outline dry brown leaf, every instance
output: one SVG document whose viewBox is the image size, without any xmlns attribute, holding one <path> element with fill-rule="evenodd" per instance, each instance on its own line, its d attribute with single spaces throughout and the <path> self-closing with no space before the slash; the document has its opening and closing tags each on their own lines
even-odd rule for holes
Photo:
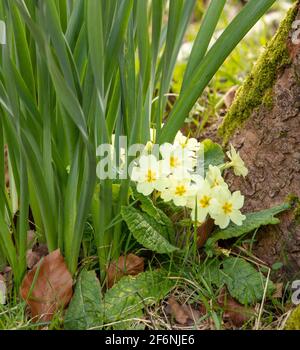
<svg viewBox="0 0 300 350">
<path fill-rule="evenodd" d="M 144 259 L 133 254 L 130 254 L 126 256 L 120 256 L 117 262 L 111 262 L 107 270 L 107 282 L 108 288 L 110 288 L 122 277 L 126 275 L 136 275 L 144 271 Z"/>
<path fill-rule="evenodd" d="M 6 284 L 7 292 L 7 294 L 10 294 L 12 292 L 13 284 L 13 275 L 12 268 L 8 266 L 6 266 L 3 270 L 1 274 Z"/>
<path fill-rule="evenodd" d="M 43 257 L 47 255 L 48 255 L 48 249 L 46 245 L 44 244 L 35 244 L 32 249 L 29 249 L 26 254 L 27 266 L 30 269 L 32 269 L 41 259 Z"/>
<path fill-rule="evenodd" d="M 230 296 L 226 289 L 227 288 L 223 288 L 220 293 L 218 300 L 219 305 L 224 309 L 223 318 L 224 321 L 230 321 L 234 326 L 239 327 L 243 326 L 255 313 L 254 309 L 248 308 L 245 307 Z"/>
<path fill-rule="evenodd" d="M 71 275 L 67 268 L 63 257 L 58 249 L 45 257 L 26 275 L 22 283 L 20 292 L 23 299 L 26 301 L 30 308 L 31 314 L 35 321 L 50 321 L 56 311 L 66 306 L 69 302 L 73 294 L 72 289 L 73 280 Z"/>
<path fill-rule="evenodd" d="M 183 304 L 182 307 L 185 312 L 188 316 L 190 322 L 187 323 L 190 325 L 195 324 L 199 319 L 201 316 L 201 315 L 200 311 L 194 309 L 191 305 Z"/>
<path fill-rule="evenodd" d="M 30 269 L 31 269 L 40 261 L 41 257 L 35 252 L 31 249 L 29 249 L 26 254 L 27 267 Z"/>
<path fill-rule="evenodd" d="M 213 230 L 215 225 L 214 224 L 214 220 L 210 218 L 204 222 L 197 230 L 197 246 L 198 248 L 202 248 L 205 244 L 206 242 Z"/>
<path fill-rule="evenodd" d="M 279 283 L 275 284 L 276 289 L 273 295 L 273 298 L 282 298 L 283 294 L 283 283 Z"/>
<path fill-rule="evenodd" d="M 171 296 L 167 301 L 170 308 L 170 313 L 174 316 L 176 321 L 180 324 L 182 325 L 186 325 L 190 317 L 189 316 L 188 312 L 186 312 L 186 310 L 183 306 L 179 304 L 173 296 Z"/>
</svg>

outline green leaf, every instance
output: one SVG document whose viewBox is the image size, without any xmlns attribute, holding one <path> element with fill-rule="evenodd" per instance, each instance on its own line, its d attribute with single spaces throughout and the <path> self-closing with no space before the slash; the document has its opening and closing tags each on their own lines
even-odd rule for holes
<svg viewBox="0 0 300 350">
<path fill-rule="evenodd" d="M 223 262 L 223 280 L 227 286 L 229 293 L 242 304 L 253 304 L 258 301 L 261 301 L 263 297 L 267 279 L 250 264 L 243 259 L 239 258 L 234 258 L 230 257 Z M 267 296 L 270 296 L 275 289 L 273 283 L 269 279 L 267 289 Z"/>
<path fill-rule="evenodd" d="M 206 12 L 202 22 L 201 26 L 194 43 L 184 76 L 182 87 L 183 91 L 187 83 L 191 78 L 193 73 L 196 69 L 199 63 L 204 57 L 217 25 L 221 15 L 226 2 L 226 0 L 212 0 Z"/>
<path fill-rule="evenodd" d="M 194 72 L 193 77 L 188 83 L 184 90 L 180 95 L 175 104 L 163 128 L 161 133 L 158 137 L 158 143 L 161 144 L 165 142 L 172 142 L 177 132 L 183 124 L 186 117 L 214 75 L 226 59 L 237 45 L 262 16 L 274 3 L 277 0 L 250 0 L 233 20 L 211 48 L 202 61 L 198 63 L 197 68 Z"/>
<path fill-rule="evenodd" d="M 127 320 L 131 318 L 141 317 L 143 313 L 142 312 L 145 306 L 153 305 L 161 300 L 168 294 L 175 284 L 174 280 L 168 279 L 167 273 L 159 269 L 154 271 L 149 271 L 141 273 L 136 276 L 128 276 L 124 277 L 110 289 L 105 293 L 104 301 L 105 319 L 106 323 L 121 321 Z"/>
<path fill-rule="evenodd" d="M 146 213 L 143 213 L 132 207 L 127 207 L 123 206 L 121 210 L 122 216 L 136 240 L 146 248 L 161 254 L 166 254 L 171 253 L 179 249 L 178 248 L 170 244 L 164 237 L 168 235 L 167 228 L 159 223 L 151 216 Z"/>
<path fill-rule="evenodd" d="M 290 205 L 286 203 L 283 204 L 266 210 L 251 213 L 247 214 L 242 226 L 238 226 L 233 223 L 230 224 L 226 229 L 222 230 L 218 230 L 214 233 L 212 237 L 207 240 L 206 247 L 207 251 L 211 250 L 214 244 L 219 240 L 224 240 L 232 238 L 237 237 L 250 232 L 262 226 L 267 225 L 273 224 L 277 224 L 281 221 L 274 216 L 290 208 Z"/>
<path fill-rule="evenodd" d="M 80 274 L 77 281 L 74 295 L 66 313 L 64 321 L 64 328 L 67 330 L 84 330 L 103 325 L 103 316 L 101 290 L 99 280 L 98 280 L 94 271 L 83 270 Z"/>
<path fill-rule="evenodd" d="M 202 143 L 204 147 L 203 154 L 203 159 L 198 166 L 200 170 L 204 169 L 204 174 L 201 175 L 205 175 L 209 168 L 209 165 L 218 166 L 224 163 L 224 160 L 225 156 L 221 146 L 216 143 L 215 143 L 209 139 L 205 139 Z"/>
<path fill-rule="evenodd" d="M 175 232 L 173 224 L 169 217 L 160 209 L 156 207 L 150 198 L 134 190 L 133 192 L 134 194 L 134 198 L 140 201 L 141 205 L 141 209 L 150 216 L 154 218 L 158 223 L 166 227 L 167 228 L 167 232 L 168 234 L 163 238 L 165 238 L 173 243 L 175 239 Z M 163 231 L 162 234 L 166 231 Z"/>
</svg>

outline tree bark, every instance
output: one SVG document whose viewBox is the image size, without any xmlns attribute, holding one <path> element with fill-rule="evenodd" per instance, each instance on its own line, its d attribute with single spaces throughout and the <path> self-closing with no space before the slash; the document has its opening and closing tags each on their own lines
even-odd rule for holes
<svg viewBox="0 0 300 350">
<path fill-rule="evenodd" d="M 238 149 L 249 170 L 249 174 L 246 179 L 233 177 L 229 172 L 226 176 L 232 190 L 240 190 L 245 196 L 245 211 L 255 211 L 265 209 L 281 203 L 290 195 L 294 196 L 295 207 L 281 216 L 281 224 L 277 226 L 272 226 L 259 230 L 256 239 L 254 254 L 271 266 L 276 262 L 283 262 L 281 273 L 285 279 L 300 277 L 300 206 L 295 197 L 300 197 L 300 44 L 298 40 L 300 36 L 295 31 L 295 21 L 300 19 L 300 4 L 298 0 L 282 23 L 277 33 L 253 69 L 250 75 L 238 92 L 234 102 L 218 132 L 226 144 L 230 142 Z"/>
</svg>

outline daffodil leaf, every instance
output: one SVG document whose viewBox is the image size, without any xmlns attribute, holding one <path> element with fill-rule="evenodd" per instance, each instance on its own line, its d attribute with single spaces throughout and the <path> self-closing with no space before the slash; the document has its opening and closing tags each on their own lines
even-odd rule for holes
<svg viewBox="0 0 300 350">
<path fill-rule="evenodd" d="M 168 230 L 166 226 L 158 223 L 156 219 L 144 212 L 140 212 L 140 211 L 132 207 L 128 206 L 127 207 L 123 206 L 121 210 L 121 214 L 129 229 L 132 233 L 134 237 L 140 244 L 149 249 L 158 253 L 165 254 L 171 253 L 179 249 L 173 245 L 164 237 L 168 237 Z"/>
<path fill-rule="evenodd" d="M 224 240 L 236 237 L 240 237 L 242 235 L 250 232 L 262 226 L 267 225 L 274 225 L 279 223 L 281 221 L 274 216 L 290 208 L 290 206 L 287 202 L 283 204 L 266 210 L 246 214 L 246 218 L 241 226 L 238 226 L 232 223 L 224 230 L 219 229 L 213 233 L 212 237 L 208 239 L 205 247 L 207 252 L 211 255 L 215 243 L 220 240 Z"/>
<path fill-rule="evenodd" d="M 85 330 L 103 325 L 103 315 L 101 291 L 99 280 L 98 280 L 94 271 L 83 270 L 80 274 L 77 281 L 74 294 L 65 316 L 64 324 L 65 330 Z"/>
<path fill-rule="evenodd" d="M 223 151 L 221 146 L 219 144 L 215 143 L 209 139 L 207 139 L 201 142 L 204 148 L 203 151 L 203 159 L 200 159 L 198 165 L 198 169 L 200 169 L 202 173 L 200 175 L 204 176 L 208 170 L 210 165 L 214 166 L 218 166 L 224 163 L 225 155 Z"/>
<path fill-rule="evenodd" d="M 264 293 L 266 287 L 266 295 L 269 296 L 273 293 L 275 289 L 274 285 L 271 280 L 267 280 L 263 274 L 255 269 L 250 263 L 241 258 L 236 258 L 230 257 L 223 262 L 222 279 L 225 283 L 231 296 L 238 300 L 241 303 L 250 305 L 262 300 Z M 269 284 L 266 286 L 267 282 Z"/>
<path fill-rule="evenodd" d="M 175 282 L 167 277 L 167 273 L 161 270 L 151 271 L 143 272 L 136 276 L 128 276 L 124 277 L 110 289 L 106 292 L 104 299 L 105 321 L 107 323 L 113 323 L 117 322 L 114 328 L 117 329 L 132 329 L 132 325 L 135 321 L 129 319 L 140 318 L 143 316 L 143 310 L 145 306 L 153 305 L 158 302 L 166 296 L 174 286 Z"/>
</svg>

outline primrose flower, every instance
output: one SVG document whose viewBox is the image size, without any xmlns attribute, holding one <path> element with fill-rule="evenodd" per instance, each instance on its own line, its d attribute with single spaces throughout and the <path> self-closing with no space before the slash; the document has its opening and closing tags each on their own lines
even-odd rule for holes
<svg viewBox="0 0 300 350">
<path fill-rule="evenodd" d="M 212 188 L 214 188 L 223 187 L 228 188 L 228 186 L 223 178 L 221 174 L 221 170 L 216 166 L 209 165 L 209 169 L 206 175 L 206 179 Z"/>
<path fill-rule="evenodd" d="M 207 216 L 213 209 L 214 202 L 213 199 L 214 194 L 213 190 L 207 180 L 202 179 L 198 179 L 195 186 L 196 191 L 194 195 L 190 197 L 190 199 L 187 206 L 191 208 L 192 210 L 191 214 L 192 220 L 199 222 L 204 222 Z"/>
<path fill-rule="evenodd" d="M 161 198 L 165 201 L 167 202 L 173 200 L 174 204 L 177 206 L 186 206 L 187 203 L 191 194 L 192 189 L 191 184 L 191 180 L 188 178 L 182 179 L 177 177 L 173 175 L 171 175 L 168 180 L 168 186 L 165 190 L 161 192 Z"/>
<path fill-rule="evenodd" d="M 226 228 L 229 225 L 230 221 L 234 222 L 236 225 L 241 226 L 243 222 L 247 217 L 241 213 L 240 210 L 243 206 L 244 202 L 244 196 L 241 195 L 240 191 L 237 191 L 232 194 L 227 188 L 221 187 L 218 191 L 214 191 L 214 198 L 212 201 L 212 209 L 210 215 L 215 220 L 215 224 L 219 226 L 222 229 Z"/>
<path fill-rule="evenodd" d="M 226 167 L 233 167 L 234 174 L 237 176 L 241 176 L 246 177 L 248 174 L 248 170 L 245 165 L 243 160 L 242 159 L 239 154 L 231 144 L 231 150 L 226 153 L 229 159 L 231 160 Z"/>
<path fill-rule="evenodd" d="M 177 147 L 181 147 L 182 149 L 186 149 L 190 151 L 196 152 L 199 149 L 200 145 L 196 138 L 189 138 L 183 135 L 181 131 L 178 131 L 174 141 L 174 146 Z"/>
<path fill-rule="evenodd" d="M 168 168 L 170 173 L 174 173 L 174 171 L 181 171 L 184 178 L 185 174 L 193 169 L 195 160 L 194 157 L 194 153 L 186 149 L 182 149 L 181 147 L 177 147 L 169 143 L 165 143 L 160 146 L 160 152 L 162 156 L 162 161 L 165 167 Z"/>
<path fill-rule="evenodd" d="M 151 194 L 155 190 L 161 191 L 165 189 L 168 180 L 164 171 L 163 170 L 163 165 L 160 160 L 159 162 L 154 155 L 142 155 L 139 160 L 139 166 L 132 169 L 131 178 L 133 181 L 137 182 L 137 191 L 145 195 L 146 196 Z"/>
</svg>

